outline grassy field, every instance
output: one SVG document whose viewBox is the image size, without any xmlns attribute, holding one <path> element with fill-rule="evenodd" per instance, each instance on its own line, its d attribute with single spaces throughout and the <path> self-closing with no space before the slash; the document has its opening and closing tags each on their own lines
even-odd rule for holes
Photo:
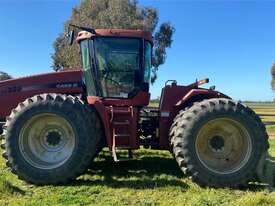
<svg viewBox="0 0 275 206">
<path fill-rule="evenodd" d="M 0 157 L 0 205 L 102 205 L 187 205 L 242 205 L 246 206 L 255 205 L 275 205 L 275 192 L 271 193 L 263 187 L 252 185 L 248 188 L 241 190 L 221 189 L 201 188 L 186 178 L 179 169 L 169 152 L 144 150 L 136 152 L 137 160 L 129 162 L 113 163 L 109 153 L 105 151 L 97 158 L 91 169 L 77 180 L 68 185 L 36 187 L 19 180 L 4 167 L 4 161 Z M 275 116 L 275 105 L 251 105 L 267 125 L 270 135 L 275 134 Z M 270 153 L 275 157 L 275 140 L 270 140 Z"/>
<path fill-rule="evenodd" d="M 275 137 L 275 104 L 272 103 L 258 104 L 253 103 L 255 104 L 249 103 L 251 104 L 246 104 L 249 106 L 260 116 L 262 120 L 265 124 L 270 137 L 270 138 L 274 139 Z"/>
</svg>

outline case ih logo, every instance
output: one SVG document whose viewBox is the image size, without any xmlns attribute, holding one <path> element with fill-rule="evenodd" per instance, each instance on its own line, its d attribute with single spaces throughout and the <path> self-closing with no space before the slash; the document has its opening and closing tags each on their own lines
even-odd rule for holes
<svg viewBox="0 0 275 206">
<path fill-rule="evenodd" d="M 62 84 L 58 84 L 57 83 L 56 88 L 75 88 L 79 87 L 78 83 L 64 83 Z"/>
</svg>

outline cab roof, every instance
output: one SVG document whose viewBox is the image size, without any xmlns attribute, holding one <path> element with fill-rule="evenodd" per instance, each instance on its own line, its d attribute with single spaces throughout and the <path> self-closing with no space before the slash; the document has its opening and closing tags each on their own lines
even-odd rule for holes
<svg viewBox="0 0 275 206">
<path fill-rule="evenodd" d="M 78 43 L 82 40 L 87 39 L 94 37 L 100 36 L 103 37 L 121 37 L 144 38 L 144 39 L 153 43 L 153 40 L 151 32 L 140 30 L 121 29 L 96 29 L 94 34 L 90 32 L 86 31 L 80 31 L 77 36 L 76 40 Z"/>
</svg>

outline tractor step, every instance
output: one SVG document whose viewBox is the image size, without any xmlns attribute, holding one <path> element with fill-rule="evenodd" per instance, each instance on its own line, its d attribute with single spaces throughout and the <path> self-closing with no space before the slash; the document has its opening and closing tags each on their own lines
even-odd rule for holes
<svg viewBox="0 0 275 206">
<path fill-rule="evenodd" d="M 133 149 L 131 147 L 124 145 L 126 146 L 120 145 L 122 146 L 116 146 L 115 149 L 120 150 L 128 150 Z"/>
<path fill-rule="evenodd" d="M 136 160 L 136 159 L 122 158 L 123 159 L 118 159 L 113 162 L 127 162 Z"/>
<path fill-rule="evenodd" d="M 124 147 L 123 145 L 117 146 L 115 144 L 115 138 L 118 137 L 129 137 L 129 135 L 125 134 L 117 134 L 113 136 L 113 143 L 112 150 L 112 154 L 114 161 L 115 162 L 119 162 L 133 160 L 133 156 L 132 151 L 130 147 L 126 145 Z M 128 150 L 128 158 L 123 158 L 119 159 L 117 156 L 117 150 Z"/>
<path fill-rule="evenodd" d="M 116 152 L 116 149 L 126 149 L 122 147 L 117 147 L 119 148 L 116 148 L 112 150 L 112 155 L 115 163 L 116 162 L 122 162 L 135 160 L 133 157 L 133 153 L 131 149 L 128 149 L 128 158 L 122 158 L 118 159 Z"/>
<path fill-rule="evenodd" d="M 128 134 L 116 134 L 113 136 L 118 137 L 130 137 L 130 135 Z"/>
<path fill-rule="evenodd" d="M 118 122 L 113 122 L 113 125 L 130 125 L 130 123 L 127 119 L 126 121 Z"/>
<path fill-rule="evenodd" d="M 134 115 L 134 111 L 132 106 L 128 107 L 129 108 L 121 107 L 123 108 L 114 107 L 110 106 L 109 109 L 110 116 L 110 120 L 112 131 L 112 155 L 115 162 L 128 161 L 133 159 L 132 150 L 133 146 L 131 146 L 130 141 L 132 134 L 132 122 Z M 128 158 L 118 158 L 117 154 L 117 150 L 128 150 Z"/>
</svg>

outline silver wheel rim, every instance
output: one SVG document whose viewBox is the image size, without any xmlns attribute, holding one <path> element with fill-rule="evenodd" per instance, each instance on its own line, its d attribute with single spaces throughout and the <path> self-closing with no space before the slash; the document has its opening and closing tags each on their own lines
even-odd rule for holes
<svg viewBox="0 0 275 206">
<path fill-rule="evenodd" d="M 208 122 L 202 126 L 197 136 L 195 144 L 197 156 L 202 164 L 209 170 L 215 173 L 222 174 L 231 174 L 239 170 L 245 166 L 249 159 L 251 154 L 252 148 L 251 138 L 246 128 L 239 122 L 229 118 L 218 118 Z"/>
<path fill-rule="evenodd" d="M 42 114 L 36 115 L 29 119 L 22 128 L 19 135 L 19 147 L 20 151 L 24 158 L 28 163 L 34 167 L 41 169 L 52 169 L 60 167 L 62 165 L 71 157 L 75 147 L 75 136 L 74 131 L 71 125 L 67 120 L 62 117 L 55 114 L 49 113 L 44 113 Z"/>
</svg>

